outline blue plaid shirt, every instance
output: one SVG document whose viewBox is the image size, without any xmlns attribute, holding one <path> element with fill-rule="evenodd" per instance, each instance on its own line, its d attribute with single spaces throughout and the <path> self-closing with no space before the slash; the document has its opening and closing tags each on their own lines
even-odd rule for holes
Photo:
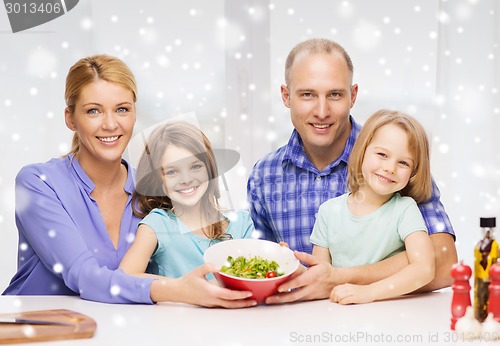
<svg viewBox="0 0 500 346">
<path fill-rule="evenodd" d="M 273 241 L 286 241 L 291 249 L 311 253 L 313 245 L 310 241 L 310 237 L 319 207 L 324 202 L 347 192 L 347 166 L 348 158 L 361 128 L 351 116 L 352 129 L 342 154 L 336 160 L 320 171 L 312 164 L 305 152 L 303 144 L 298 132 L 294 129 L 288 144 L 268 154 L 255 164 L 248 181 L 247 191 L 251 214 L 256 230 L 261 232 L 261 238 Z M 455 236 L 451 223 L 440 200 L 440 191 L 433 180 L 433 191 L 431 199 L 419 206 L 426 223 L 429 233 L 446 232 Z"/>
</svg>

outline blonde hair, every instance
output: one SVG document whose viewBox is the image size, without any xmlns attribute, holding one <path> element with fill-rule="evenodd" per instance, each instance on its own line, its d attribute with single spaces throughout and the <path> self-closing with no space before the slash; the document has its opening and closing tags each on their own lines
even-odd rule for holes
<svg viewBox="0 0 500 346">
<path fill-rule="evenodd" d="M 137 169 L 137 180 L 136 189 L 132 197 L 134 214 L 143 218 L 154 208 L 159 208 L 167 210 L 171 210 L 173 206 L 171 199 L 164 194 L 162 181 L 161 160 L 168 145 L 172 145 L 186 149 L 204 163 L 207 169 L 209 185 L 201 200 L 201 209 L 205 220 L 222 220 L 210 225 L 207 237 L 216 238 L 224 233 L 229 221 L 222 215 L 218 201 L 220 194 L 218 182 L 218 171 L 215 157 L 210 141 L 200 129 L 191 123 L 182 121 L 177 121 L 161 125 L 152 132 L 148 139 L 146 147 L 140 159 Z"/>
<path fill-rule="evenodd" d="M 137 88 L 135 78 L 133 74 L 126 64 L 118 58 L 106 55 L 97 55 L 79 59 L 70 69 L 66 78 L 65 97 L 66 105 L 72 115 L 74 112 L 74 107 L 83 89 L 89 84 L 98 80 L 104 80 L 111 83 L 115 83 L 120 85 L 131 91 L 133 95 L 133 101 L 136 102 L 137 98 Z M 79 139 L 76 131 L 73 137 L 71 151 L 67 154 L 76 154 L 79 150 Z"/>
<path fill-rule="evenodd" d="M 341 55 L 344 59 L 350 72 L 352 78 L 354 67 L 351 58 L 342 46 L 335 42 L 327 39 L 316 38 L 304 41 L 296 45 L 290 52 L 287 57 L 285 65 L 285 81 L 288 86 L 290 84 L 291 74 L 291 69 L 298 55 L 323 54 L 332 54 L 337 53 Z"/>
<path fill-rule="evenodd" d="M 400 191 L 401 195 L 411 197 L 418 203 L 425 202 L 431 197 L 432 191 L 432 180 L 430 170 L 430 151 L 428 138 L 424 129 L 420 123 L 410 116 L 397 111 L 382 109 L 373 114 L 366 122 L 363 126 L 351 152 L 348 164 L 348 184 L 350 191 L 354 193 L 358 191 L 360 186 L 365 183 L 362 173 L 362 165 L 367 147 L 371 142 L 377 130 L 382 127 L 388 124 L 394 124 L 404 130 L 408 137 L 408 146 L 415 163 L 408 184 Z"/>
</svg>

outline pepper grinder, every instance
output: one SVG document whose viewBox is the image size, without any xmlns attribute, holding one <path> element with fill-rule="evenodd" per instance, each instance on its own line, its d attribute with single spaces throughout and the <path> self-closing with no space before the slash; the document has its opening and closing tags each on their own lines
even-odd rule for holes
<svg viewBox="0 0 500 346">
<path fill-rule="evenodd" d="M 500 322 L 500 263 L 497 262 L 491 266 L 489 273 L 490 277 L 489 292 L 489 299 L 487 311 L 492 313 L 496 321 Z"/>
<path fill-rule="evenodd" d="M 451 306 L 451 329 L 455 331 L 455 325 L 457 320 L 465 315 L 466 310 L 468 306 L 471 306 L 471 302 L 470 293 L 471 287 L 469 280 L 472 275 L 472 271 L 471 267 L 463 264 L 463 261 L 459 261 L 461 262 L 454 264 L 451 270 L 451 275 L 455 281 L 452 286 L 453 294 Z"/>
</svg>

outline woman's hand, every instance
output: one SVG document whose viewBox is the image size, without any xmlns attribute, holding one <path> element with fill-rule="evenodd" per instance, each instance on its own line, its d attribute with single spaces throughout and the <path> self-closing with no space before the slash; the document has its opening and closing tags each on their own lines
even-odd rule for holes
<svg viewBox="0 0 500 346">
<path fill-rule="evenodd" d="M 248 291 L 240 291 L 232 290 L 215 285 L 206 279 L 205 275 L 218 271 L 215 267 L 209 264 L 205 264 L 177 279 L 164 278 L 159 280 L 156 280 L 152 283 L 151 294 L 153 301 L 158 302 L 167 301 L 176 302 L 180 302 L 207 307 L 242 308 L 256 306 L 256 301 L 252 299 L 247 299 L 253 294 Z"/>
</svg>

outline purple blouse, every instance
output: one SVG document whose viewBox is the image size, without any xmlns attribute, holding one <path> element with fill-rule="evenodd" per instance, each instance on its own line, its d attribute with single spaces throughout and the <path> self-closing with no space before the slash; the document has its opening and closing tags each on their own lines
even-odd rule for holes
<svg viewBox="0 0 500 346">
<path fill-rule="evenodd" d="M 134 187 L 133 171 L 125 160 L 121 162 L 128 167 L 128 176 L 124 189 L 128 194 L 128 200 L 122 217 L 118 247 L 114 247 L 97 204 L 91 195 L 95 186 L 74 157 L 71 155 L 64 158 L 55 158 L 45 163 L 32 164 L 22 168 L 16 178 L 15 191 L 16 195 L 15 216 L 19 234 L 18 267 L 17 271 L 3 295 L 80 295 L 82 299 L 110 303 L 143 303 L 152 304 L 150 293 L 151 278 L 139 278 L 130 276 L 117 269 L 121 260 L 133 241 L 140 219 L 133 215 L 131 197 Z"/>
</svg>

